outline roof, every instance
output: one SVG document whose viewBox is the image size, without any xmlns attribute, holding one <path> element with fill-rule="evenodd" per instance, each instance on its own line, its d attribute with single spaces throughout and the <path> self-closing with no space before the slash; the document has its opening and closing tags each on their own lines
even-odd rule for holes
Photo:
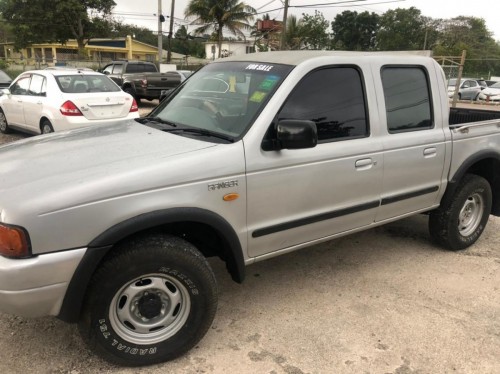
<svg viewBox="0 0 500 374">
<path fill-rule="evenodd" d="M 261 62 L 292 65 L 298 65 L 303 62 L 311 59 L 323 57 L 333 57 L 337 56 L 359 58 L 365 56 L 365 57 L 386 56 L 392 56 L 396 55 L 400 57 L 406 56 L 414 58 L 417 56 L 429 56 L 428 51 L 399 51 L 377 52 L 362 52 L 340 51 L 303 50 L 299 51 L 279 51 L 252 53 L 251 54 L 239 55 L 217 60 L 213 63 L 229 61 L 238 61 Z"/>
<path fill-rule="evenodd" d="M 69 75 L 73 75 L 77 74 L 82 75 L 102 75 L 104 74 L 88 69 L 68 68 L 65 68 L 61 69 L 52 69 L 32 70 L 26 71 L 21 74 L 25 74 L 35 73 L 42 74 L 49 74 L 54 76 Z"/>
</svg>

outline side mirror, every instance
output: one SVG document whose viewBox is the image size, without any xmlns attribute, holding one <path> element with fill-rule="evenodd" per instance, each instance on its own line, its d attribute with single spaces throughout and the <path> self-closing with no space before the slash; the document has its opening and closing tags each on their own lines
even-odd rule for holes
<svg viewBox="0 0 500 374">
<path fill-rule="evenodd" d="M 110 72 L 108 71 L 103 71 L 101 72 L 105 75 L 110 75 Z"/>
<path fill-rule="evenodd" d="M 299 149 L 312 148 L 316 146 L 318 141 L 317 128 L 315 122 L 307 120 L 283 120 L 278 123 L 276 130 L 277 141 L 280 149 Z"/>
<path fill-rule="evenodd" d="M 7 95 L 11 95 L 11 93 L 9 89 L 7 88 L 3 88 L 5 89 L 1 89 L 0 92 L 0 96 Z"/>
</svg>

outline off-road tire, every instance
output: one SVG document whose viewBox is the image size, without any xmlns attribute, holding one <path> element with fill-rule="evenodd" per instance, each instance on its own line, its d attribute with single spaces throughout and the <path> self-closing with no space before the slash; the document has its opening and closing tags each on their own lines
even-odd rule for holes
<svg viewBox="0 0 500 374">
<path fill-rule="evenodd" d="M 491 212 L 492 202 L 492 193 L 490 185 L 486 179 L 480 176 L 470 174 L 466 174 L 460 182 L 451 196 L 444 196 L 440 207 L 430 213 L 429 220 L 429 229 L 431 237 L 436 243 L 445 248 L 451 250 L 461 250 L 470 246 L 476 242 L 484 230 Z"/>
<path fill-rule="evenodd" d="M 217 287 L 215 277 L 205 257 L 191 244 L 177 237 L 159 234 L 151 234 L 132 239 L 114 248 L 113 253 L 105 259 L 93 276 L 86 297 L 79 326 L 80 333 L 91 349 L 106 360 L 119 365 L 134 366 L 148 365 L 171 360 L 185 353 L 199 342 L 206 333 L 211 325 L 217 309 Z"/>
</svg>

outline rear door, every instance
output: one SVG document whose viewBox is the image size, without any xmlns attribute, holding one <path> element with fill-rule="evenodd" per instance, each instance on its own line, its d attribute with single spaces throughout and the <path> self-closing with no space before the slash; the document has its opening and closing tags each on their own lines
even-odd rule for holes
<svg viewBox="0 0 500 374">
<path fill-rule="evenodd" d="M 32 76 L 28 93 L 24 98 L 24 103 L 23 108 L 26 127 L 30 130 L 37 133 L 41 132 L 40 127 L 40 121 L 43 109 L 47 106 L 47 94 L 46 92 L 47 82 L 45 77 L 39 74 L 33 74 Z"/>
<path fill-rule="evenodd" d="M 445 134 L 439 119 L 434 117 L 434 108 L 440 108 L 439 94 L 433 95 L 431 91 L 429 70 L 427 66 L 381 65 L 373 63 L 373 75 L 378 82 L 377 87 L 379 91 L 377 95 L 385 104 L 385 112 L 381 111 L 381 128 L 385 133 L 382 137 L 384 152 L 384 164 L 381 206 L 377 215 L 377 222 L 406 214 L 424 210 L 435 205 L 443 180 L 446 149 Z"/>
</svg>

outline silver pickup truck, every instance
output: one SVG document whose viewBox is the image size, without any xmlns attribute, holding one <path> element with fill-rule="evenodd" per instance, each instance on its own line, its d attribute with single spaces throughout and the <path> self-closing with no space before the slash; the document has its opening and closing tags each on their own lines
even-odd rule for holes
<svg viewBox="0 0 500 374">
<path fill-rule="evenodd" d="M 440 66 L 432 58 L 398 54 L 307 51 L 260 53 L 225 59 L 209 64 L 173 92 L 147 117 L 125 123 L 96 126 L 31 138 L 0 147 L 0 311 L 26 316 L 52 315 L 68 322 L 78 322 L 81 333 L 92 349 L 110 361 L 124 365 L 152 364 L 175 358 L 192 348 L 209 329 L 217 308 L 217 284 L 206 258 L 220 256 L 235 282 L 243 282 L 246 265 L 415 214 L 428 213 L 430 238 L 449 250 L 463 250 L 478 240 L 491 214 L 500 215 L 500 112 L 449 110 L 446 81 Z"/>
</svg>

